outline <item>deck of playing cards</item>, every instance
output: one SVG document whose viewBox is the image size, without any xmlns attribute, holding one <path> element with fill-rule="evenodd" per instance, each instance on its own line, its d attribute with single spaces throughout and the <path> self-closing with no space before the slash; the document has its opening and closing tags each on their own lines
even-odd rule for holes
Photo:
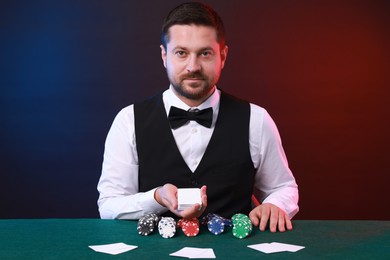
<svg viewBox="0 0 390 260">
<path fill-rule="evenodd" d="M 199 188 L 179 188 L 178 191 L 178 210 L 180 210 L 181 211 L 191 207 L 195 204 L 200 204 L 198 205 L 202 206 L 201 196 L 201 192 Z"/>
</svg>

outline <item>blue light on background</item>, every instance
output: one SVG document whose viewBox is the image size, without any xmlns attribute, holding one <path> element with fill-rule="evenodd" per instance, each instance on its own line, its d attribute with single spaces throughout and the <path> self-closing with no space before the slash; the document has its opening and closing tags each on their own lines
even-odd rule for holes
<svg viewBox="0 0 390 260">
<path fill-rule="evenodd" d="M 2 119 L 1 134 L 3 140 L 1 144 L 2 180 L 8 185 L 7 189 L 0 189 L 0 194 L 9 199 L 3 200 L 5 208 L 13 208 L 13 212 L 2 212 L 0 217 L 27 216 L 97 216 L 96 202 L 97 198 L 96 184 L 100 173 L 105 136 L 114 117 L 120 108 L 130 103 L 131 95 L 138 88 L 127 88 L 135 70 L 129 68 L 127 38 L 123 37 L 129 28 L 126 20 L 117 20 L 115 13 L 106 12 L 103 6 L 77 3 L 60 3 L 56 1 L 41 3 L 27 1 L 23 4 L 11 2 L 1 8 L 1 66 L 2 70 L 1 85 L 1 115 Z M 123 103 L 117 102 L 119 94 Z M 117 84 L 114 89 L 110 84 Z M 76 198 L 79 202 L 73 203 Z"/>
</svg>

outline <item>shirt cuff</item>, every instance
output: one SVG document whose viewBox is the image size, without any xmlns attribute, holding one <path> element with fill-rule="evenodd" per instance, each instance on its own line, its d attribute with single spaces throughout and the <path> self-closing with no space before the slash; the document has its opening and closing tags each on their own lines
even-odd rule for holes
<svg viewBox="0 0 390 260">
<path fill-rule="evenodd" d="M 164 213 L 168 211 L 168 209 L 160 204 L 156 201 L 154 195 L 157 188 L 156 188 L 149 191 L 145 192 L 141 198 L 140 205 L 143 207 L 141 208 L 147 209 L 152 213 L 160 214 Z"/>
</svg>

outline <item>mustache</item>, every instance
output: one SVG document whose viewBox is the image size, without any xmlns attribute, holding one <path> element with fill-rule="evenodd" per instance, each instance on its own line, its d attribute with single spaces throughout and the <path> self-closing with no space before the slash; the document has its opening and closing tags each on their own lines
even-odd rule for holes
<svg viewBox="0 0 390 260">
<path fill-rule="evenodd" d="M 186 74 L 182 76 L 182 79 L 204 79 L 206 78 L 204 74 L 198 71 L 194 71 L 196 72 L 191 72 Z"/>
</svg>

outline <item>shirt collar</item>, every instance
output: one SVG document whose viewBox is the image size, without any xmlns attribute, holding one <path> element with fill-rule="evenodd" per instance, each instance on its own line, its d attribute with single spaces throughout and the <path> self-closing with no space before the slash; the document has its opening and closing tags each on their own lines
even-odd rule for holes
<svg viewBox="0 0 390 260">
<path fill-rule="evenodd" d="M 171 84 L 169 88 L 163 93 L 163 97 L 164 105 L 167 113 L 168 115 L 171 106 L 174 106 L 187 111 L 191 108 L 191 107 L 186 104 L 176 96 L 176 95 L 173 91 L 173 87 Z M 211 107 L 213 108 L 213 112 L 214 114 L 218 113 L 220 98 L 220 89 L 219 91 L 216 87 L 215 90 L 212 95 L 201 104 L 198 106 L 193 108 L 203 109 Z"/>
</svg>

